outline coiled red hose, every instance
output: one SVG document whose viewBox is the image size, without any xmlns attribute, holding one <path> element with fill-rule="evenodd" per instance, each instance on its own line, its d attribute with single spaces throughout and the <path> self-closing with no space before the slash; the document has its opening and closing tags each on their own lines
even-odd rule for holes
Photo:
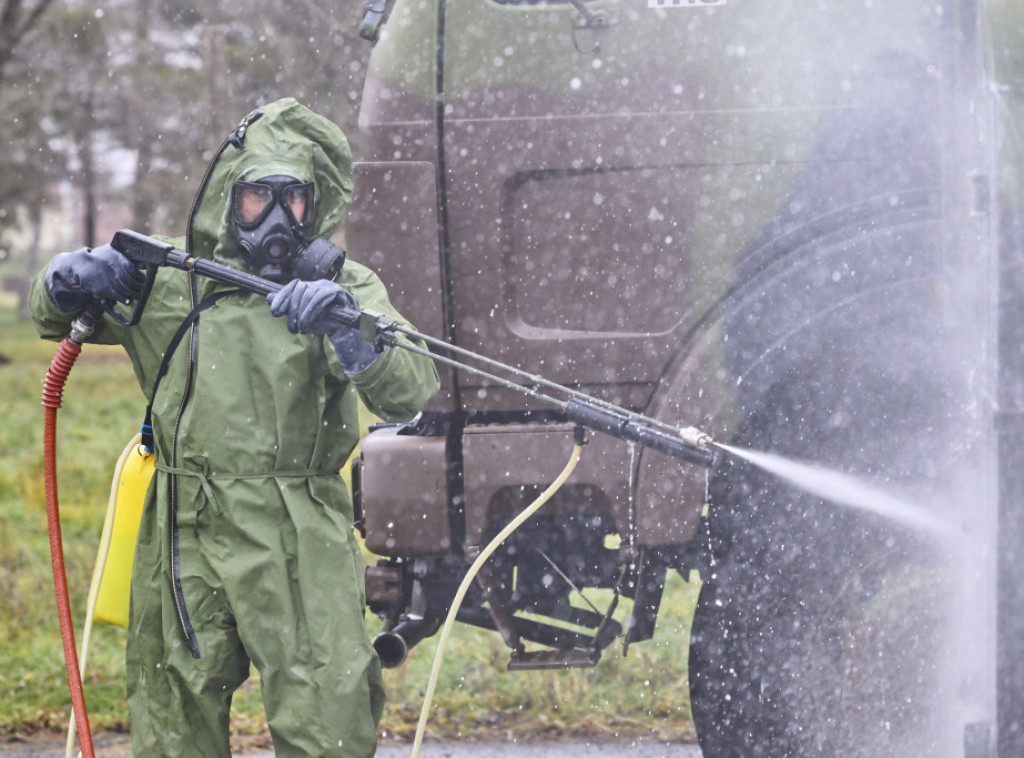
<svg viewBox="0 0 1024 758">
<path fill-rule="evenodd" d="M 48 525 L 52 566 L 64 654 L 73 709 L 83 758 L 95 758 L 75 640 L 65 566 L 60 522 L 56 467 L 56 424 L 57 410 L 61 407 L 64 384 L 81 350 L 81 345 L 66 337 L 61 343 L 48 371 L 44 384 L 42 404 L 45 409 L 44 430 L 44 469 Z"/>
</svg>

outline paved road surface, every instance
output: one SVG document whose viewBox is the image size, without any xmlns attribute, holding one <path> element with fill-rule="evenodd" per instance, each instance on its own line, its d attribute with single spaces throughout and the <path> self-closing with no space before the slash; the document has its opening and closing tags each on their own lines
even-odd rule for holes
<svg viewBox="0 0 1024 758">
<path fill-rule="evenodd" d="M 701 758 L 701 752 L 695 744 L 634 742 L 610 743 L 566 742 L 543 743 L 497 743 L 425 744 L 419 755 L 423 758 L 618 758 Z M 15 743 L 0 744 L 0 758 L 55 758 L 65 755 L 62 740 L 47 740 L 21 744 Z M 96 753 L 99 758 L 117 757 L 131 758 L 123 737 L 109 742 L 97 740 Z M 383 745 L 378 748 L 377 758 L 408 758 L 411 754 L 411 745 L 394 746 Z M 241 753 L 240 758 L 272 758 L 274 753 L 267 751 Z"/>
<path fill-rule="evenodd" d="M 673 743 L 613 743 L 556 742 L 535 744 L 515 744 L 511 743 L 424 745 L 420 758 L 535 758 L 701 758 L 701 753 L 697 745 Z M 409 746 L 381 746 L 377 752 L 377 758 L 407 758 L 412 754 Z"/>
</svg>

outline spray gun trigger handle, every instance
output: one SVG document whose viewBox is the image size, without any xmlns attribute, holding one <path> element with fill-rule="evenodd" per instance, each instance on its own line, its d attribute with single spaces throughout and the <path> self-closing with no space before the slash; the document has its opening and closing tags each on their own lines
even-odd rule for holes
<svg viewBox="0 0 1024 758">
<path fill-rule="evenodd" d="M 146 278 L 141 293 L 130 310 L 122 310 L 117 302 L 107 299 L 99 300 L 101 308 L 115 320 L 118 324 L 128 327 L 136 325 L 140 320 L 153 287 L 159 266 L 151 263 L 145 263 L 140 265 L 144 269 Z M 124 306 L 130 306 L 132 301 L 125 301 Z"/>
</svg>

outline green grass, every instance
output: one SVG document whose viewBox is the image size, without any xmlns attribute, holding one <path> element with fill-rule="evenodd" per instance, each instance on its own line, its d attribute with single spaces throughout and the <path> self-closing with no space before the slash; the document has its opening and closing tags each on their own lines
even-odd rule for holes
<svg viewBox="0 0 1024 758">
<path fill-rule="evenodd" d="M 497 634 L 459 625 L 453 631 L 428 727 L 428 736 L 450 738 L 561 737 L 689 739 L 693 736 L 686 682 L 686 644 L 696 589 L 673 574 L 666 592 L 655 640 L 631 646 L 628 658 L 621 657 L 621 646 L 613 645 L 595 669 L 507 673 L 508 653 Z M 57 345 L 39 340 L 30 324 L 15 322 L 13 301 L 0 297 L 0 637 L 0 735 L 65 729 L 70 707 L 52 585 L 43 486 L 41 385 Z M 63 532 L 76 629 L 80 637 L 91 573 L 105 511 L 113 467 L 123 446 L 136 433 L 145 406 L 128 363 L 119 349 L 87 345 L 68 382 L 58 420 L 59 481 Z M 86 680 L 86 695 L 94 731 L 128 730 L 123 663 L 125 632 L 117 627 L 99 626 L 94 630 Z M 384 672 L 390 699 L 380 728 L 384 739 L 410 740 L 414 732 L 436 647 L 435 637 L 414 649 L 404 667 Z M 239 736 L 265 732 L 258 684 L 253 678 L 235 697 L 233 727 Z M 381 622 L 368 616 L 368 633 L 376 635 Z M 629 603 L 622 603 L 616 617 L 625 625 Z"/>
<path fill-rule="evenodd" d="M 680 740 L 693 738 L 686 678 L 686 646 L 695 590 L 676 576 L 670 581 L 656 639 L 631 646 L 628 657 L 621 656 L 621 646 L 613 644 L 595 668 L 555 671 L 507 672 L 508 652 L 498 635 L 458 624 L 453 631 L 428 726 L 428 736 L 502 739 L 511 734 L 522 737 L 584 737 L 598 739 L 647 738 L 663 740 Z M 390 701 L 382 727 L 387 738 L 412 738 L 437 644 L 434 638 L 414 649 L 403 668 L 385 672 Z"/>
</svg>

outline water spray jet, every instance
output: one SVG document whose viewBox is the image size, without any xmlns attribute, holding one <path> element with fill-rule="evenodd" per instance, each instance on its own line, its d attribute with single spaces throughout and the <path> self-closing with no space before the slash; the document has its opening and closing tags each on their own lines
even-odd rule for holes
<svg viewBox="0 0 1024 758">
<path fill-rule="evenodd" d="M 832 502 L 874 513 L 911 528 L 926 532 L 947 539 L 963 537 L 961 533 L 949 520 L 938 517 L 918 506 L 907 502 L 847 474 L 811 463 L 790 459 L 771 453 L 751 451 L 712 441 L 713 445 L 721 450 L 744 460 L 810 493 Z"/>
</svg>

